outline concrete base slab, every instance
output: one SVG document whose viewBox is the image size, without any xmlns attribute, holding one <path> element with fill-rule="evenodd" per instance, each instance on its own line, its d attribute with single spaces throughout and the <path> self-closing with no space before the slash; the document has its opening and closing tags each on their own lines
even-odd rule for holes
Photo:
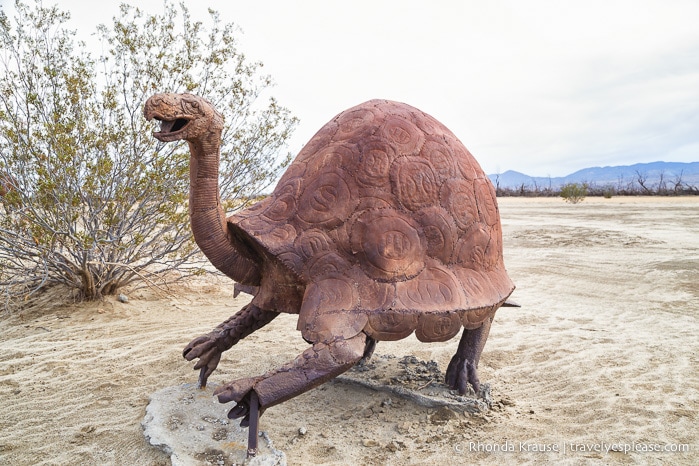
<svg viewBox="0 0 699 466">
<path fill-rule="evenodd" d="M 257 457 L 247 459 L 247 443 L 248 429 L 239 427 L 239 420 L 229 420 L 226 415 L 231 406 L 221 405 L 213 395 L 216 385 L 211 385 L 204 389 L 198 389 L 194 383 L 165 388 L 152 394 L 142 424 L 145 436 L 151 444 L 170 454 L 173 466 L 208 465 L 225 465 L 286 466 L 286 456 L 282 451 L 275 449 L 271 441 L 265 432 L 261 432 Z"/>
</svg>

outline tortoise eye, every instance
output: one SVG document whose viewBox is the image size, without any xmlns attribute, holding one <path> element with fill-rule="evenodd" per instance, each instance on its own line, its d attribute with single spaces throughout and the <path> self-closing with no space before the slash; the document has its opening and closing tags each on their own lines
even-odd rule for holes
<svg viewBox="0 0 699 466">
<path fill-rule="evenodd" d="M 199 102 L 195 101 L 184 101 L 183 104 L 183 108 L 186 112 L 191 113 L 198 113 L 200 109 L 200 107 Z"/>
</svg>

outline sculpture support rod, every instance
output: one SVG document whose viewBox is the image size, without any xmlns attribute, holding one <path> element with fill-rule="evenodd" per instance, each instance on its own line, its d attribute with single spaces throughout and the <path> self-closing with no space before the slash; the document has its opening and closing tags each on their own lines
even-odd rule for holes
<svg viewBox="0 0 699 466">
<path fill-rule="evenodd" d="M 257 453 L 258 443 L 258 432 L 259 410 L 259 402 L 257 394 L 252 390 L 250 397 L 250 413 L 247 456 L 248 458 L 255 457 Z"/>
</svg>

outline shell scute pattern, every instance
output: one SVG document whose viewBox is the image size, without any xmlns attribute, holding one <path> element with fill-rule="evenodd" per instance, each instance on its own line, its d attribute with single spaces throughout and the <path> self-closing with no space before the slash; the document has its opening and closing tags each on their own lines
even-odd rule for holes
<svg viewBox="0 0 699 466">
<path fill-rule="evenodd" d="M 445 340 L 454 336 L 462 324 L 473 329 L 506 299 L 514 288 L 505 271 L 502 254 L 502 235 L 494 189 L 473 156 L 447 128 L 432 117 L 408 105 L 376 99 L 342 112 L 317 132 L 285 172 L 272 195 L 261 203 L 232 216 L 229 221 L 248 233 L 265 251 L 269 251 L 296 274 L 305 290 L 298 323 L 305 336 L 317 337 L 325 330 L 322 315 L 342 313 L 352 328 L 361 327 L 376 339 L 400 339 L 414 331 L 421 341 Z"/>
</svg>

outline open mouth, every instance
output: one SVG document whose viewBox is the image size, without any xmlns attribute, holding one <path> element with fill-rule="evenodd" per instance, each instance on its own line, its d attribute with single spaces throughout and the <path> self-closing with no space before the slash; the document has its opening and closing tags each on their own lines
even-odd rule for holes
<svg viewBox="0 0 699 466">
<path fill-rule="evenodd" d="M 156 117 L 156 120 L 160 121 L 160 131 L 154 134 L 162 136 L 169 135 L 173 135 L 177 133 L 185 128 L 189 122 L 189 119 L 180 118 L 173 120 L 163 120 Z"/>
</svg>

